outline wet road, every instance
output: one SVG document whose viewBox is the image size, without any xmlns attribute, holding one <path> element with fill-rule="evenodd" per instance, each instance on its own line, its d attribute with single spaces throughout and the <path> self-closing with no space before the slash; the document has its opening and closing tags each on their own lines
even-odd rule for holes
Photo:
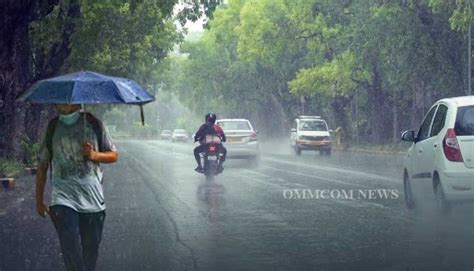
<svg viewBox="0 0 474 271">
<path fill-rule="evenodd" d="M 212 183 L 206 183 L 205 178 L 191 170 L 195 167 L 191 144 L 150 141 L 117 141 L 121 160 L 116 164 L 106 167 L 105 189 L 106 193 L 107 215 L 97 270 L 474 270 L 474 205 L 461 206 L 448 215 L 441 216 L 428 206 L 414 212 L 406 211 L 403 200 L 400 156 L 336 153 L 329 158 L 310 151 L 297 158 L 287 147 L 264 146 L 264 153 L 258 167 L 249 166 L 245 161 L 229 160 L 223 173 Z M 57 238 L 50 222 L 39 218 L 34 214 L 33 188 L 21 183 L 16 192 L 27 191 L 21 197 L 9 192 L 0 194 L 4 203 L 8 197 L 8 208 L 0 209 L 0 252 L 3 256 L 0 260 L 0 270 L 61 270 L 62 264 Z"/>
</svg>

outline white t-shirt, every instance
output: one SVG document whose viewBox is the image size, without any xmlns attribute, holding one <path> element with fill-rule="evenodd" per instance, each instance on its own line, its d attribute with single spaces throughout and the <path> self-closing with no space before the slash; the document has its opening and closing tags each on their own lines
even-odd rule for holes
<svg viewBox="0 0 474 271">
<path fill-rule="evenodd" d="M 48 163 L 51 159 L 52 165 L 52 183 L 51 206 L 56 205 L 61 205 L 69 207 L 81 213 L 88 213 L 99 212 L 105 210 L 105 206 L 104 195 L 102 186 L 103 174 L 99 164 L 86 159 L 83 155 L 83 145 L 85 140 L 93 145 L 95 150 L 106 151 L 116 150 L 108 133 L 100 121 L 100 125 L 101 146 L 99 146 L 98 134 L 90 123 L 86 123 L 86 127 L 84 130 L 84 115 L 82 114 L 77 122 L 71 125 L 67 125 L 58 120 L 54 132 L 52 139 L 52 157 L 46 145 L 46 135 L 40 151 L 40 163 Z"/>
</svg>

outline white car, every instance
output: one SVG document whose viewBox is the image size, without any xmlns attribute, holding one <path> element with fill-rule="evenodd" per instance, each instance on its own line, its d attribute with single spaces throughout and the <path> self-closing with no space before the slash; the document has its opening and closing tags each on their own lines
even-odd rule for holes
<svg viewBox="0 0 474 271">
<path fill-rule="evenodd" d="M 293 126 L 290 132 L 290 145 L 295 151 L 297 155 L 300 155 L 303 150 L 312 150 L 319 151 L 321 155 L 331 155 L 331 142 L 330 131 L 326 122 L 318 116 L 300 116 L 294 120 Z"/>
<path fill-rule="evenodd" d="M 224 144 L 227 150 L 227 158 L 245 158 L 249 159 L 254 162 L 258 160 L 259 156 L 258 132 L 254 129 L 249 120 L 243 119 L 222 119 L 215 122 L 223 129 L 226 136 L 227 140 Z"/>
<path fill-rule="evenodd" d="M 173 132 L 172 137 L 171 135 L 172 142 L 176 142 L 179 141 L 184 142 L 188 142 L 189 139 L 187 134 L 186 130 L 182 129 L 175 129 Z"/>
<path fill-rule="evenodd" d="M 163 140 L 167 140 L 171 139 L 172 134 L 170 130 L 163 130 L 160 136 L 161 139 Z"/>
<path fill-rule="evenodd" d="M 435 103 L 426 115 L 416 135 L 414 131 L 405 131 L 402 135 L 402 140 L 413 142 L 404 160 L 404 181 L 405 199 L 407 208 L 411 209 L 415 208 L 417 201 L 425 197 L 427 193 L 434 193 L 436 200 L 441 211 L 449 211 L 450 203 L 454 202 L 474 200 L 474 95 L 461 97 L 444 99 Z"/>
</svg>

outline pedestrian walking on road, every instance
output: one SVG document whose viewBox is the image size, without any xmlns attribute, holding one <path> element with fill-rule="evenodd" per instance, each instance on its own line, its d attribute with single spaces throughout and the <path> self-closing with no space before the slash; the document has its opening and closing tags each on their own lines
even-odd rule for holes
<svg viewBox="0 0 474 271">
<path fill-rule="evenodd" d="M 59 236 L 64 261 L 67 271 L 93 271 L 96 265 L 105 217 L 105 203 L 102 185 L 103 175 L 99 164 L 117 162 L 118 154 L 102 122 L 89 113 L 80 113 L 80 105 L 59 104 L 55 106 L 60 115 L 49 123 L 41 148 L 38 169 L 36 177 L 36 208 L 40 216 L 45 217 L 48 213 Z M 51 202 L 48 208 L 43 198 L 48 168 L 53 171 L 51 179 L 52 183 Z"/>
</svg>

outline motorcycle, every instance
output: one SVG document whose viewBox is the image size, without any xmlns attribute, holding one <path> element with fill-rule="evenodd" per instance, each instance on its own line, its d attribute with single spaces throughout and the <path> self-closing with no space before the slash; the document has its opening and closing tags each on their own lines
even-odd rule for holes
<svg viewBox="0 0 474 271">
<path fill-rule="evenodd" d="M 219 167 L 224 154 L 219 152 L 219 144 L 221 144 L 220 138 L 213 136 L 208 136 L 205 141 L 207 145 L 205 153 L 201 153 L 201 158 L 203 162 L 204 167 L 203 174 L 206 175 L 206 180 L 213 180 L 215 176 L 222 172 Z"/>
<path fill-rule="evenodd" d="M 208 181 L 213 180 L 215 176 L 217 176 L 220 172 L 219 167 L 223 154 L 219 152 L 218 144 L 214 143 L 212 143 L 207 145 L 206 152 L 205 152 L 201 154 L 201 158 L 203 159 L 203 166 L 204 164 L 203 170 L 204 168 L 203 173 Z"/>
</svg>

